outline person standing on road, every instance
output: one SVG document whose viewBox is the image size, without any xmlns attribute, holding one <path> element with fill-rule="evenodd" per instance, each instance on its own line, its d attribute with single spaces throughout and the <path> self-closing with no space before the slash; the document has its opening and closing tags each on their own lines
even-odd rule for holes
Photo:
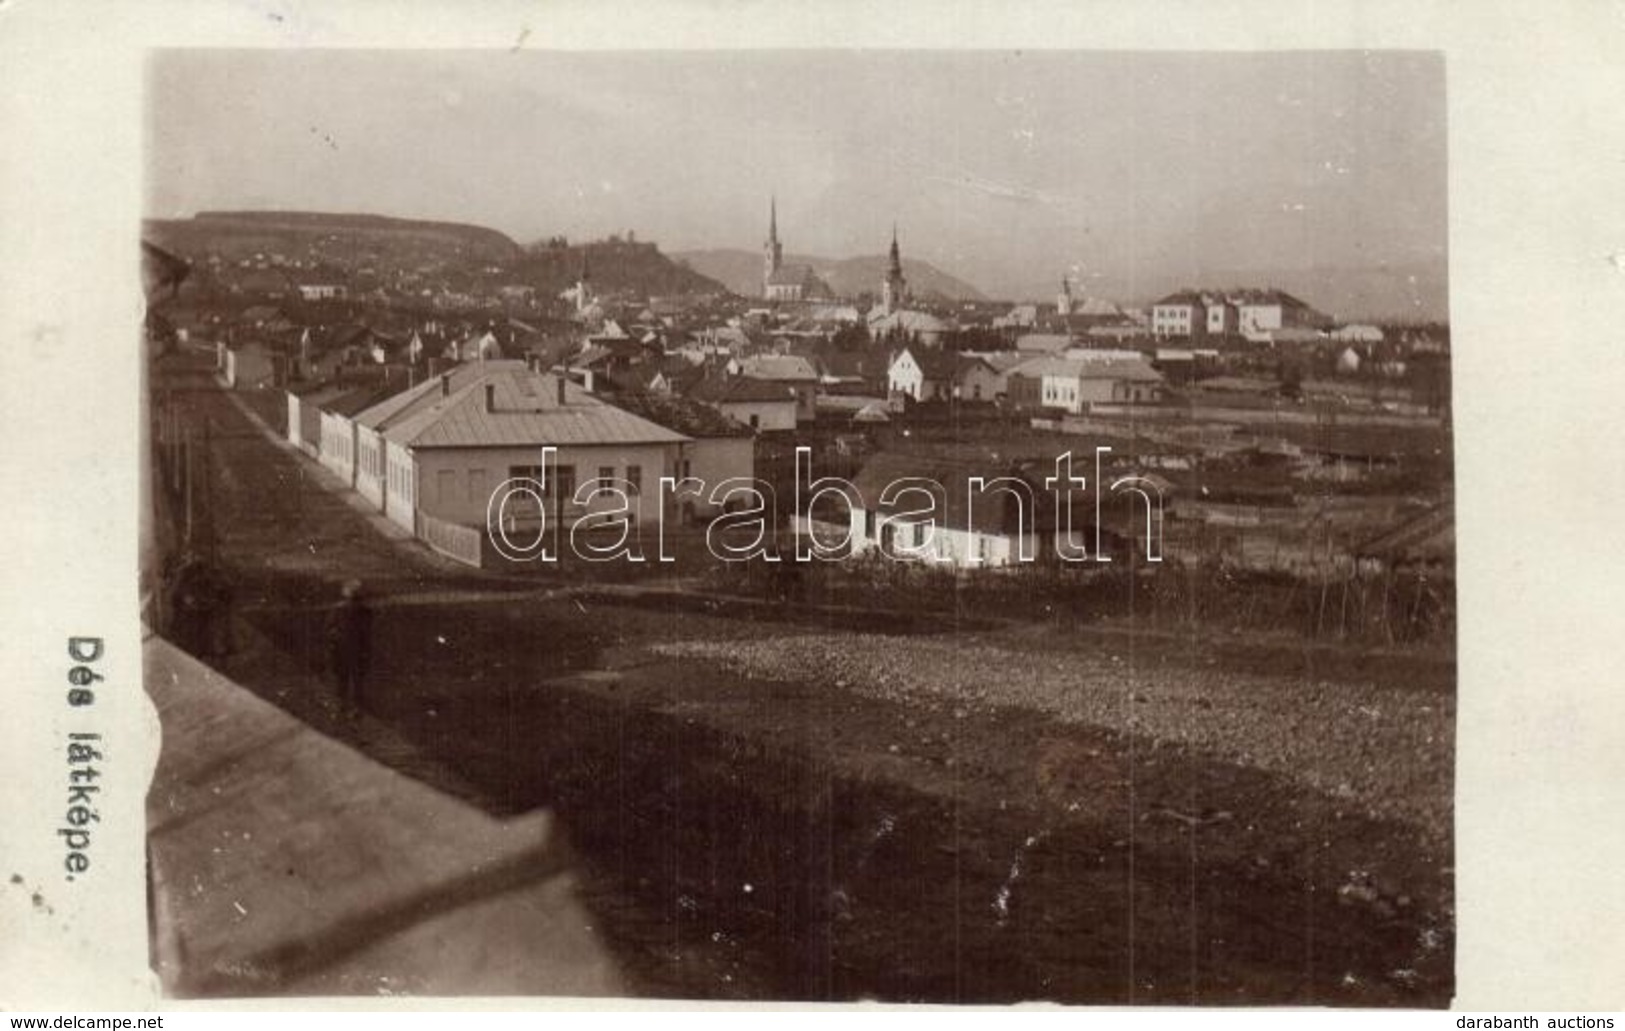
<svg viewBox="0 0 1625 1031">
<path fill-rule="evenodd" d="M 371 615 L 362 596 L 362 583 L 356 579 L 343 584 L 340 603 L 329 616 L 326 633 L 332 671 L 338 686 L 341 703 L 348 709 L 355 710 L 361 707 L 363 699 L 363 684 L 370 656 Z"/>
</svg>

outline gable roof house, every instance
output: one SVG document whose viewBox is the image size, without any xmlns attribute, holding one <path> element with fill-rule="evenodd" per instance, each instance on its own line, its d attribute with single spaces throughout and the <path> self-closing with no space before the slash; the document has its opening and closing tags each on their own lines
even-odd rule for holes
<svg viewBox="0 0 1625 1031">
<path fill-rule="evenodd" d="M 819 377 L 813 363 L 804 357 L 796 355 L 762 354 L 734 360 L 740 376 L 787 387 L 795 394 L 797 404 L 796 417 L 798 422 L 809 421 L 816 417 L 816 401 Z"/>
<path fill-rule="evenodd" d="M 857 496 L 851 503 L 849 543 L 854 556 L 878 551 L 891 557 L 913 557 L 925 562 L 959 567 L 1000 566 L 1017 561 L 1022 553 L 1022 537 L 1036 534 L 1036 520 L 1046 506 L 1035 505 L 1024 527 L 1016 499 L 1007 490 L 972 490 L 971 480 L 978 476 L 989 482 L 1003 476 L 1021 474 L 974 462 L 895 452 L 879 452 L 864 465 L 852 483 Z M 907 481 L 932 483 L 934 527 L 927 527 L 925 519 L 906 516 L 927 504 L 920 493 L 912 490 L 887 496 L 889 486 Z M 1029 553 L 1035 542 L 1027 541 Z"/>
<path fill-rule="evenodd" d="M 399 414 L 430 402 L 435 395 L 444 396 L 464 389 L 486 371 L 524 367 L 522 362 L 503 360 L 484 363 L 469 363 L 451 366 L 445 371 L 358 408 L 337 407 L 324 411 L 322 430 L 322 462 L 350 484 L 367 500 L 381 507 L 386 503 L 385 486 L 384 449 L 380 434 L 382 427 Z"/>
<path fill-rule="evenodd" d="M 888 368 L 888 394 L 894 398 L 906 397 L 916 402 L 945 401 L 953 397 L 957 381 L 957 364 L 954 355 L 937 351 L 904 347 L 894 356 Z"/>
<path fill-rule="evenodd" d="M 1007 394 L 1009 373 L 1029 361 L 1035 360 L 1033 355 L 1016 352 L 962 352 L 958 358 L 956 381 L 961 399 L 969 401 L 997 401 Z"/>
<path fill-rule="evenodd" d="M 455 362 L 466 362 L 478 360 L 501 359 L 505 357 L 501 343 L 495 334 L 489 328 L 472 334 L 462 339 L 449 343 L 441 356 Z"/>
<path fill-rule="evenodd" d="M 326 380 L 338 375 L 341 369 L 365 363 L 378 363 L 374 350 L 382 349 L 386 356 L 396 343 L 367 325 L 358 323 L 345 323 L 331 327 L 304 328 L 299 334 L 290 359 L 293 378 L 309 381 Z"/>
<path fill-rule="evenodd" d="M 690 387 L 689 396 L 758 432 L 792 431 L 796 428 L 799 399 L 792 388 L 784 384 L 742 376 L 711 375 L 701 379 Z"/>
<path fill-rule="evenodd" d="M 855 394 L 882 397 L 887 391 L 889 360 L 885 355 L 873 350 L 843 351 L 826 347 L 819 360 L 821 389 L 826 394 Z"/>
<path fill-rule="evenodd" d="M 990 458 L 954 458 L 889 451 L 875 454 L 855 477 L 848 535 L 853 555 L 879 550 L 891 556 L 958 568 L 990 568 L 1026 561 L 1055 561 L 1063 544 L 1071 555 L 1102 550 L 1110 556 L 1159 554 L 1164 501 L 1146 477 L 1135 481 L 1137 487 L 1150 488 L 1143 501 L 1121 488 L 1095 503 L 1094 486 L 1069 494 L 1070 521 L 1062 522 L 1054 494 L 1044 484 L 1054 473 L 1053 461 L 1035 461 L 1004 465 Z M 929 515 L 916 514 L 928 504 L 918 490 L 899 491 L 894 484 L 921 483 L 933 498 Z M 1016 481 L 1002 486 L 998 480 Z"/>
<path fill-rule="evenodd" d="M 429 382 L 405 399 L 393 398 L 356 419 L 371 428 L 373 443 L 362 452 L 370 474 L 382 480 L 381 503 L 385 516 L 433 543 L 444 526 L 484 527 L 492 494 L 506 480 L 525 476 L 545 483 L 543 502 L 556 526 L 562 520 L 565 533 L 579 517 L 600 515 L 638 522 L 656 519 L 660 510 L 659 477 L 667 474 L 667 447 L 690 442 L 687 436 L 602 401 L 561 375 L 532 370 L 519 362 L 490 363 L 456 384 L 450 373 Z M 503 514 L 508 525 L 537 522 L 543 515 L 532 499 L 520 494 Z M 614 484 L 625 493 L 628 509 L 619 508 L 613 495 L 591 493 L 590 488 Z M 543 474 L 543 447 L 556 447 L 556 463 Z"/>
<path fill-rule="evenodd" d="M 1008 376 L 1008 400 L 1017 408 L 1061 411 L 1070 414 L 1085 414 L 1095 404 L 1155 402 L 1161 398 L 1162 376 L 1141 357 L 1112 357 L 1107 358 L 1059 357 L 1043 358 L 1018 366 Z"/>
</svg>

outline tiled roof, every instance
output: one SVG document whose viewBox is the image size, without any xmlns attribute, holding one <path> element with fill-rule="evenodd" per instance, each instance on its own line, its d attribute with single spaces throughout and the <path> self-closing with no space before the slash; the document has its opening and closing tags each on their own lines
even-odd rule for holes
<svg viewBox="0 0 1625 1031">
<path fill-rule="evenodd" d="M 1154 302 L 1154 306 L 1193 305 L 1206 304 L 1211 299 L 1198 291 L 1190 289 L 1184 289 L 1170 294 Z"/>
<path fill-rule="evenodd" d="M 904 332 L 925 333 L 941 333 L 949 331 L 953 328 L 950 323 L 927 312 L 903 309 L 887 314 L 881 313 L 877 307 L 869 316 L 869 326 L 871 334 L 877 334 L 896 329 Z"/>
<path fill-rule="evenodd" d="M 354 418 L 358 424 L 370 429 L 381 429 L 421 408 L 431 405 L 442 393 L 441 377 L 435 376 L 360 413 Z M 441 374 L 447 378 L 449 392 L 454 395 L 485 372 L 525 368 L 524 362 L 516 360 L 496 360 L 483 363 L 473 362 L 456 365 Z"/>
<path fill-rule="evenodd" d="M 387 439 L 416 448 L 667 443 L 682 442 L 688 437 L 601 401 L 578 386 L 565 380 L 564 404 L 558 403 L 559 378 L 553 374 L 531 372 L 522 365 L 515 369 L 488 370 L 448 397 L 434 396 L 431 403 L 416 408 L 382 430 Z M 492 407 L 487 410 L 486 387 L 492 388 Z"/>
<path fill-rule="evenodd" d="M 813 364 L 804 357 L 793 355 L 764 355 L 746 357 L 740 361 L 742 374 L 756 379 L 784 381 L 815 381 L 818 377 Z"/>
<path fill-rule="evenodd" d="M 955 378 L 960 367 L 957 355 L 938 351 L 922 350 L 909 350 L 910 353 L 921 370 L 924 378 L 928 380 L 947 381 Z"/>
<path fill-rule="evenodd" d="M 1016 341 L 1016 347 L 1018 351 L 1031 352 L 1048 352 L 1052 353 L 1064 350 L 1072 345 L 1073 341 L 1069 335 L 1061 334 L 1046 334 L 1034 333 L 1021 335 Z"/>
<path fill-rule="evenodd" d="M 696 439 L 707 439 L 754 436 L 749 427 L 725 415 L 708 405 L 692 398 L 675 395 L 663 395 L 645 392 L 630 392 L 617 396 L 616 405 L 626 411 L 659 425 Z"/>
<path fill-rule="evenodd" d="M 1033 355 L 1010 351 L 1001 351 L 983 354 L 979 357 L 998 373 L 1007 373 L 1035 359 Z"/>
<path fill-rule="evenodd" d="M 1019 367 L 1014 373 L 1032 378 L 1049 375 L 1087 379 L 1106 379 L 1142 382 L 1160 382 L 1163 377 L 1141 358 L 1126 358 L 1086 359 L 1053 357 L 1037 360 Z"/>
<path fill-rule="evenodd" d="M 316 403 L 316 407 L 323 411 L 339 415 L 350 417 L 389 398 L 397 393 L 393 385 L 386 384 L 374 384 L 357 387 L 352 386 L 336 396 Z"/>
<path fill-rule="evenodd" d="M 690 396 L 709 403 L 727 403 L 796 401 L 796 395 L 791 388 L 779 383 L 742 376 L 730 377 L 709 377 L 701 380 L 690 390 Z"/>
</svg>

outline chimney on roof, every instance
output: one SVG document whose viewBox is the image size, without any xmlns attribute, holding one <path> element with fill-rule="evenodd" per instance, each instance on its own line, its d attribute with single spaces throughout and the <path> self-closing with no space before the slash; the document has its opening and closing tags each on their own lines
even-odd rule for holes
<svg viewBox="0 0 1625 1031">
<path fill-rule="evenodd" d="M 449 373 L 441 373 L 440 377 L 441 397 L 449 397 L 450 389 L 450 380 Z"/>
<path fill-rule="evenodd" d="M 495 408 L 494 391 L 494 384 L 488 383 L 484 385 L 485 399 L 485 408 L 486 412 L 494 412 Z"/>
<path fill-rule="evenodd" d="M 557 402 L 560 407 L 564 407 L 566 403 L 566 377 L 562 375 L 556 376 L 557 390 Z"/>
</svg>

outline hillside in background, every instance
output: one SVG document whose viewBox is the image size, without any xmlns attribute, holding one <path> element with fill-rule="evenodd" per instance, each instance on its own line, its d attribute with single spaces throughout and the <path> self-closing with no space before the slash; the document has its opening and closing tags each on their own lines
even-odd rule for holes
<svg viewBox="0 0 1625 1031">
<path fill-rule="evenodd" d="M 575 284 L 585 264 L 589 271 L 592 289 L 599 295 L 627 292 L 639 296 L 666 296 L 692 294 L 722 294 L 728 292 L 728 285 L 685 265 L 661 252 L 654 243 L 632 242 L 613 238 L 584 244 L 532 246 L 513 266 L 516 279 L 553 296 Z"/>
<path fill-rule="evenodd" d="M 382 263 L 394 265 L 505 263 L 519 257 L 520 247 L 503 233 L 476 225 L 383 217 L 372 215 L 302 212 L 237 211 L 231 212 L 203 212 L 188 220 L 146 220 L 142 230 L 152 242 L 191 258 L 213 252 L 230 262 L 270 253 L 304 257 L 345 267 Z"/>
<path fill-rule="evenodd" d="M 742 249 L 712 249 L 674 252 L 671 257 L 722 283 L 735 293 L 749 297 L 760 296 L 763 261 L 761 253 Z M 878 294 L 887 263 L 886 255 L 863 256 L 839 260 L 803 255 L 786 254 L 785 264 L 805 264 L 811 266 L 839 296 L 854 297 L 863 293 Z M 904 258 L 904 273 L 915 296 L 951 301 L 987 299 L 978 289 L 925 262 Z"/>
<path fill-rule="evenodd" d="M 576 282 L 585 260 L 590 265 L 593 288 L 600 294 L 624 292 L 637 296 L 726 293 L 726 286 L 672 261 L 652 244 L 614 238 L 582 244 L 542 243 L 524 249 L 503 233 L 476 225 L 353 214 L 239 211 L 201 213 L 190 219 L 145 220 L 142 237 L 199 265 L 210 256 L 219 256 L 228 275 L 237 275 L 236 266 L 281 269 L 286 274 L 336 274 L 354 288 L 387 283 L 467 289 L 476 284 L 532 286 L 542 297 L 555 297 Z"/>
</svg>

